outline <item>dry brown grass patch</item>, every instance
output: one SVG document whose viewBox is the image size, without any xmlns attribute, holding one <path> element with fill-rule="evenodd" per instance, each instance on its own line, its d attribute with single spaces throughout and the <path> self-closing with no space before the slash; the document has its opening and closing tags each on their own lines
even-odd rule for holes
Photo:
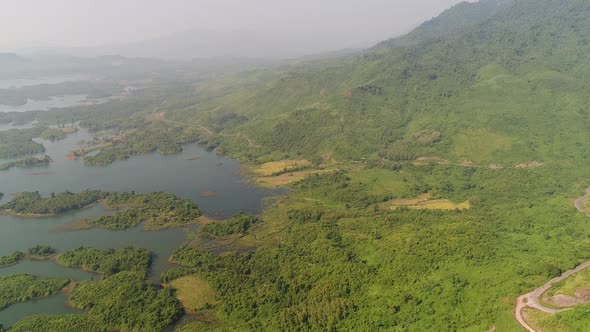
<svg viewBox="0 0 590 332">
<path fill-rule="evenodd" d="M 269 162 L 265 163 L 253 169 L 253 173 L 264 176 L 269 176 L 280 172 L 292 170 L 304 167 L 312 166 L 310 162 L 306 160 L 281 160 L 283 161 Z"/>
<path fill-rule="evenodd" d="M 446 199 L 440 199 L 432 200 L 430 194 L 423 194 L 416 198 L 412 199 L 399 199 L 393 200 L 386 204 L 386 208 L 393 210 L 401 208 L 417 209 L 436 210 L 462 210 L 469 209 L 470 205 L 469 201 L 462 202 L 457 204 L 450 201 Z"/>
<path fill-rule="evenodd" d="M 208 305 L 214 305 L 217 303 L 216 296 L 216 292 L 211 288 L 209 284 L 202 279 L 196 276 L 187 276 L 175 280 L 166 285 L 164 287 L 175 289 L 178 300 L 180 301 L 185 309 L 189 313 L 194 313 L 204 308 Z"/>
<path fill-rule="evenodd" d="M 536 161 L 531 161 L 533 162 L 521 163 L 516 165 L 515 168 L 522 169 L 540 167 L 544 165 L 544 164 L 540 162 Z"/>
<path fill-rule="evenodd" d="M 332 171 L 326 170 L 312 170 L 308 171 L 302 171 L 287 173 L 276 176 L 263 177 L 256 179 L 259 184 L 271 186 L 275 187 L 278 186 L 282 186 L 300 181 L 310 175 L 315 174 L 321 174 L 326 173 Z"/>
</svg>

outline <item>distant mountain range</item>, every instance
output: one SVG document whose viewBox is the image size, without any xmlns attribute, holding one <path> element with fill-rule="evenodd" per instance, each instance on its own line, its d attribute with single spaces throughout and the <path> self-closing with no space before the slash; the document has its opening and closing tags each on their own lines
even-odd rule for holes
<svg viewBox="0 0 590 332">
<path fill-rule="evenodd" d="M 355 43 L 342 47 L 342 41 L 326 42 L 311 39 L 305 40 L 294 40 L 286 36 L 277 36 L 270 33 L 263 34 L 245 30 L 221 32 L 201 30 L 191 30 L 133 43 L 107 45 L 96 47 L 72 48 L 30 48 L 19 50 L 18 53 L 32 56 L 47 55 L 68 55 L 88 57 L 107 55 L 118 55 L 128 57 L 154 58 L 172 60 L 184 60 L 208 58 L 243 58 L 272 60 L 294 58 L 316 54 L 328 53 L 343 48 L 358 49 L 370 47 L 377 42 Z"/>
</svg>

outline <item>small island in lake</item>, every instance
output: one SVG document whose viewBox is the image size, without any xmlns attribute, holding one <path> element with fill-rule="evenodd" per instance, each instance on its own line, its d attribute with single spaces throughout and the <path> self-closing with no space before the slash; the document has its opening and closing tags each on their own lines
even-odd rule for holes
<svg viewBox="0 0 590 332">
<path fill-rule="evenodd" d="M 30 157 L 22 159 L 15 161 L 0 164 L 0 170 L 7 170 L 14 167 L 29 168 L 31 167 L 49 165 L 53 161 L 51 157 L 47 155 L 40 157 Z"/>
<path fill-rule="evenodd" d="M 131 228 L 143 223 L 146 230 L 161 230 L 176 227 L 180 227 L 200 222 L 201 213 L 197 205 L 190 200 L 180 198 L 172 194 L 159 192 L 142 194 L 130 193 L 115 193 L 99 191 L 86 191 L 78 193 L 72 193 L 68 192 L 56 194 L 52 193 L 49 197 L 42 197 L 39 192 L 25 192 L 17 194 L 10 202 L 0 206 L 0 213 L 25 217 L 42 217 L 60 214 L 85 208 L 100 202 L 105 208 L 115 212 L 110 215 L 88 218 L 70 225 L 70 229 L 79 229 L 102 228 L 113 230 L 122 230 Z"/>
</svg>

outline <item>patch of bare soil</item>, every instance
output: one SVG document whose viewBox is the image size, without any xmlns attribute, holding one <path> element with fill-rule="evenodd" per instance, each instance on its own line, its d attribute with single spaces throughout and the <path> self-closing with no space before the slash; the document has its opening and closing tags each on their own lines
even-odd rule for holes
<svg viewBox="0 0 590 332">
<path fill-rule="evenodd" d="M 560 294 L 556 294 L 558 295 L 553 296 L 549 302 L 550 303 L 555 305 L 559 307 L 568 307 L 573 306 L 577 304 L 577 302 L 576 298 L 568 295 Z"/>
<path fill-rule="evenodd" d="M 493 169 L 503 169 L 504 167 L 504 165 L 500 164 L 493 163 L 488 165 L 488 168 Z"/>
<path fill-rule="evenodd" d="M 417 158 L 414 162 L 414 165 L 426 165 L 432 163 L 445 164 L 449 164 L 449 160 L 440 157 L 434 156 L 423 156 L 425 157 L 421 157 Z"/>
<path fill-rule="evenodd" d="M 536 161 L 532 161 L 530 162 L 517 164 L 515 167 L 515 168 L 522 169 L 540 167 L 544 165 L 544 164 L 540 162 Z"/>
</svg>

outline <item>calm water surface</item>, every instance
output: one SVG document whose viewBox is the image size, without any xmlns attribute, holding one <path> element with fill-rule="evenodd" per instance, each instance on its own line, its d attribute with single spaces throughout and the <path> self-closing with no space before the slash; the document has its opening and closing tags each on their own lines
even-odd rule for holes
<svg viewBox="0 0 590 332">
<path fill-rule="evenodd" d="M 239 162 L 225 156 L 219 156 L 195 144 L 185 145 L 183 153 L 169 156 L 162 156 L 156 153 L 131 157 L 127 160 L 119 161 L 107 167 L 86 167 L 81 160 L 69 160 L 65 157 L 74 149 L 78 147 L 77 143 L 92 138 L 86 130 L 80 131 L 59 142 L 41 141 L 54 161 L 51 165 L 32 168 L 14 168 L 7 171 L 0 171 L 0 191 L 6 195 L 0 203 L 8 201 L 14 193 L 25 191 L 37 191 L 45 195 L 66 191 L 77 192 L 88 189 L 146 192 L 163 191 L 193 200 L 206 215 L 219 218 L 227 217 L 239 212 L 256 213 L 260 211 L 265 197 L 281 193 L 247 184 L 239 173 Z M 0 256 L 19 250 L 24 251 L 37 244 L 49 245 L 61 251 L 73 249 L 82 246 L 96 247 L 105 249 L 132 246 L 147 248 L 154 252 L 154 262 L 149 277 L 156 281 L 162 271 L 171 267 L 167 260 L 174 250 L 187 241 L 190 233 L 196 230 L 197 226 L 186 227 L 156 232 L 146 232 L 140 227 L 125 231 L 114 231 L 98 229 L 79 231 L 63 231 L 63 225 L 88 217 L 109 213 L 97 205 L 83 210 L 47 218 L 22 218 L 11 216 L 0 216 Z M 14 305 L 0 312 L 0 323 L 9 326 L 19 319 L 31 314 L 48 313 L 70 313 L 75 311 L 64 306 L 65 295 L 61 294 L 41 300 Z M 51 276 L 66 276 L 74 280 L 86 280 L 99 277 L 79 270 L 63 268 L 51 261 L 25 261 L 16 265 L 0 270 L 0 275 L 27 273 L 44 277 Z M 205 197 L 201 195 L 205 191 L 217 193 L 215 197 Z"/>
<path fill-rule="evenodd" d="M 38 100 L 28 99 L 26 104 L 14 106 L 12 105 L 0 105 L 0 112 L 17 112 L 40 111 L 47 111 L 52 109 L 63 108 L 86 105 L 99 104 L 107 102 L 111 100 L 111 98 L 106 98 L 88 99 L 86 94 L 81 94 L 79 95 L 68 95 L 56 97 L 51 97 L 45 100 Z"/>
</svg>

